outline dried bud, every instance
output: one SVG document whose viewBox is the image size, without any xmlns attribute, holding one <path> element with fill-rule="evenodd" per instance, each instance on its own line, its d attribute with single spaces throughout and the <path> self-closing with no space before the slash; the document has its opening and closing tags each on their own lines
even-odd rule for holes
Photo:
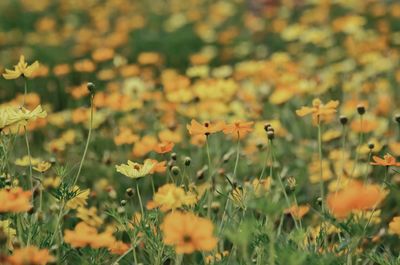
<svg viewBox="0 0 400 265">
<path fill-rule="evenodd" d="M 95 92 L 95 87 L 94 83 L 90 82 L 88 82 L 87 85 L 87 87 L 91 95 L 93 95 Z"/>
<path fill-rule="evenodd" d="M 179 167 L 175 166 L 174 165 L 171 169 L 172 174 L 176 176 L 177 175 L 181 172 L 180 171 Z"/>
<path fill-rule="evenodd" d="M 400 113 L 398 114 L 396 114 L 395 117 L 395 121 L 400 124 Z"/>
<path fill-rule="evenodd" d="M 361 115 L 365 114 L 366 110 L 365 106 L 363 104 L 359 104 L 358 106 L 357 104 L 357 112 Z"/>
<path fill-rule="evenodd" d="M 339 119 L 341 124 L 344 126 L 345 125 L 348 123 L 348 119 L 347 116 L 341 115 Z"/>
<path fill-rule="evenodd" d="M 132 197 L 134 194 L 134 190 L 132 188 L 128 188 L 127 190 L 126 188 L 126 194 L 128 197 Z"/>
<path fill-rule="evenodd" d="M 374 143 L 369 143 L 368 146 L 369 149 L 372 150 L 373 150 L 375 146 Z"/>
<path fill-rule="evenodd" d="M 272 129 L 271 124 L 267 123 L 265 124 L 264 125 L 264 129 L 267 133 L 268 131 L 271 127 Z"/>
<path fill-rule="evenodd" d="M 177 160 L 177 155 L 174 151 L 172 154 L 171 152 L 171 159 L 175 161 Z"/>
<path fill-rule="evenodd" d="M 269 140 L 273 140 L 275 136 L 275 134 L 273 130 L 269 130 L 267 133 L 268 138 Z"/>
<path fill-rule="evenodd" d="M 184 161 L 184 165 L 186 166 L 190 166 L 191 162 L 191 158 L 189 157 L 185 157 Z"/>
</svg>

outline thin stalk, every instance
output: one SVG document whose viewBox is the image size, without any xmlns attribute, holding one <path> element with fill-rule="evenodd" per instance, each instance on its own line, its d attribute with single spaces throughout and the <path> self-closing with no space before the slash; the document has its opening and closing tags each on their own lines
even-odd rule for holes
<svg viewBox="0 0 400 265">
<path fill-rule="evenodd" d="M 210 153 L 209 149 L 208 136 L 206 136 L 206 150 L 208 159 L 209 169 L 208 167 L 209 175 L 209 181 L 210 187 L 207 199 L 208 200 L 207 205 L 207 217 L 210 218 L 211 216 L 211 208 L 213 197 L 213 182 L 212 177 L 211 160 Z"/>
<path fill-rule="evenodd" d="M 319 183 L 320 189 L 321 205 L 322 211 L 323 213 L 325 208 L 324 196 L 324 192 L 323 173 L 323 162 L 322 145 L 322 141 L 321 124 L 319 120 L 318 125 L 318 151 L 319 155 L 320 171 L 320 179 Z"/>
<path fill-rule="evenodd" d="M 363 115 L 360 115 L 360 131 L 361 129 L 359 136 L 359 141 L 357 146 L 355 159 L 354 163 L 350 177 L 350 179 L 352 179 L 354 175 L 359 159 L 359 152 L 363 142 L 363 134 L 364 136 L 363 129 Z"/>
<path fill-rule="evenodd" d="M 74 187 L 76 184 L 80 175 L 83 165 L 88 149 L 89 144 L 90 142 L 93 124 L 94 108 L 93 100 L 94 96 L 95 95 L 91 94 L 90 99 L 91 110 L 90 111 L 90 125 L 88 135 L 85 146 L 84 152 L 82 158 L 80 162 L 79 168 L 74 180 L 73 183 L 72 187 Z"/>
<path fill-rule="evenodd" d="M 240 137 L 238 132 L 237 137 L 238 137 L 236 151 L 236 158 L 234 168 L 233 175 L 233 179 L 235 182 L 236 178 L 237 168 L 239 162 L 240 152 Z"/>
<path fill-rule="evenodd" d="M 136 182 L 136 186 L 137 194 L 140 206 L 142 217 L 144 217 L 144 210 L 142 201 L 139 187 L 138 182 L 137 180 Z"/>
</svg>

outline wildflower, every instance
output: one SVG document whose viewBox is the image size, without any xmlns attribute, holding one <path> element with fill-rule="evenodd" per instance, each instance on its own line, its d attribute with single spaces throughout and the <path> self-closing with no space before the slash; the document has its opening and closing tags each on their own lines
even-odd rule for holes
<svg viewBox="0 0 400 265">
<path fill-rule="evenodd" d="M 84 206 L 88 203 L 86 202 L 90 193 L 90 189 L 82 190 L 77 186 L 76 185 L 73 189 L 73 191 L 76 195 L 76 196 L 67 202 L 66 207 L 69 209 L 76 209 Z"/>
<path fill-rule="evenodd" d="M 25 156 L 21 158 L 15 160 L 15 165 L 19 166 L 26 167 L 31 165 L 34 166 L 40 163 L 41 161 L 40 159 L 27 156 Z"/>
<path fill-rule="evenodd" d="M 125 252 L 129 250 L 130 246 L 122 241 L 116 241 L 113 245 L 108 248 L 111 253 L 117 255 L 121 255 L 125 253 Z"/>
<path fill-rule="evenodd" d="M 170 152 L 173 148 L 174 147 L 174 143 L 170 142 L 162 142 L 160 143 L 156 146 L 155 146 L 154 150 L 156 153 L 163 154 Z"/>
<path fill-rule="evenodd" d="M 284 213 L 289 214 L 291 214 L 294 218 L 298 219 L 302 219 L 304 215 L 305 215 L 309 212 L 310 208 L 310 206 L 308 205 L 298 205 L 300 206 L 294 205 L 287 209 L 285 209 Z"/>
<path fill-rule="evenodd" d="M 363 183 L 356 181 L 352 181 L 342 190 L 338 192 L 333 192 L 328 195 L 327 199 L 327 203 L 329 208 L 335 217 L 340 218 L 344 218 L 348 216 L 352 211 L 357 210 L 366 210 L 371 209 L 379 205 L 383 201 L 387 194 L 388 193 L 378 185 L 374 184 L 368 184 L 364 185 Z"/>
<path fill-rule="evenodd" d="M 190 126 L 188 123 L 187 128 L 189 132 L 192 136 L 200 135 L 207 136 L 213 133 L 215 133 L 223 130 L 224 126 L 224 123 L 222 122 L 218 122 L 214 124 L 212 124 L 209 122 L 204 122 L 204 124 L 203 125 L 196 121 L 196 120 L 193 119 L 192 118 Z"/>
<path fill-rule="evenodd" d="M 330 115 L 334 114 L 337 110 L 335 109 L 339 106 L 339 101 L 335 101 L 331 100 L 327 104 L 323 104 L 321 100 L 317 98 L 315 99 L 314 99 L 312 103 L 312 107 L 307 107 L 303 106 L 300 110 L 296 110 L 296 114 L 301 117 L 311 114 L 312 114 L 313 120 L 316 124 L 317 123 L 324 120 L 329 120 Z"/>
<path fill-rule="evenodd" d="M 27 265 L 25 264 L 34 265 L 44 265 L 54 261 L 55 260 L 53 256 L 51 256 L 48 249 L 39 249 L 35 246 L 27 246 L 27 247 L 19 249 L 14 250 L 13 254 L 5 259 L 9 263 L 7 264 L 16 265 Z"/>
<path fill-rule="evenodd" d="M 10 220 L 4 220 L 0 221 L 0 234 L 2 233 L 6 235 L 7 241 L 7 247 L 10 251 L 11 250 L 13 249 L 13 245 L 12 243 L 16 237 L 16 231 L 15 229 L 11 227 L 12 221 Z"/>
<path fill-rule="evenodd" d="M 119 133 L 118 135 L 114 137 L 114 143 L 119 146 L 120 145 L 127 144 L 131 144 L 139 140 L 139 136 L 138 136 L 135 134 L 133 134 L 132 130 L 128 128 L 123 128 L 125 127 L 121 128 Z"/>
<path fill-rule="evenodd" d="M 21 107 L 22 108 L 7 107 L 3 109 L 0 109 L 0 130 L 8 128 L 11 128 L 21 126 L 26 126 L 29 122 L 34 121 L 38 118 L 45 118 L 47 115 L 46 110 L 45 112 L 39 104 L 34 110 L 30 111 L 25 108 Z"/>
<path fill-rule="evenodd" d="M 213 223 L 208 219 L 198 217 L 192 213 L 172 212 L 166 216 L 161 226 L 161 229 L 163 233 L 163 240 L 165 244 L 174 246 L 177 253 L 183 253 L 187 254 L 192 253 L 195 251 L 210 251 L 216 247 L 217 240 L 213 235 Z"/>
<path fill-rule="evenodd" d="M 237 138 L 237 137 L 241 138 L 248 134 L 248 133 L 252 131 L 252 126 L 254 122 L 246 122 L 240 121 L 236 121 L 231 124 L 228 124 L 224 126 L 223 130 L 224 134 L 230 134 L 234 137 Z"/>
<path fill-rule="evenodd" d="M 83 207 L 79 207 L 77 210 L 77 217 L 79 218 L 87 224 L 93 227 L 99 227 L 102 223 L 103 225 L 103 221 L 97 214 L 97 208 L 93 207 L 87 208 Z"/>
<path fill-rule="evenodd" d="M 21 76 L 26 77 L 31 77 L 34 71 L 38 69 L 39 65 L 39 61 L 36 61 L 32 64 L 28 66 L 28 62 L 25 62 L 25 57 L 21 54 L 20 57 L 18 64 L 14 66 L 14 70 L 5 69 L 6 73 L 3 73 L 3 77 L 6 79 L 16 79 Z"/>
<path fill-rule="evenodd" d="M 377 156 L 373 156 L 373 160 L 375 161 L 370 163 L 371 165 L 384 166 L 391 166 L 400 167 L 400 162 L 397 162 L 395 157 L 394 157 L 388 153 L 387 154 L 383 156 L 385 157 L 383 159 Z"/>
<path fill-rule="evenodd" d="M 160 207 L 161 211 L 165 212 L 174 209 L 180 208 L 185 205 L 194 205 L 197 201 L 196 196 L 190 193 L 186 193 L 183 188 L 175 186 L 174 184 L 166 184 L 159 188 L 155 195 L 153 199 L 154 207 Z"/>
<path fill-rule="evenodd" d="M 36 165 L 38 166 L 33 167 L 33 169 L 41 173 L 43 173 L 47 171 L 51 167 L 51 163 L 44 161 L 43 161 L 41 162 L 40 163 Z"/>
<path fill-rule="evenodd" d="M 31 192 L 29 191 L 23 191 L 22 188 L 18 187 L 17 188 L 7 189 L 0 189 L 0 202 L 2 202 L 0 205 L 0 213 L 11 212 L 17 213 L 18 212 L 25 212 L 30 210 L 32 206 L 30 202 L 31 196 Z"/>
<path fill-rule="evenodd" d="M 397 216 L 392 219 L 392 220 L 389 224 L 389 233 L 394 234 L 398 234 L 396 235 L 400 236 L 400 216 Z"/>
<path fill-rule="evenodd" d="M 69 244 L 73 247 L 76 248 L 88 246 L 95 249 L 100 248 L 105 248 L 112 247 L 115 243 L 115 239 L 109 231 L 106 231 L 102 233 L 98 233 L 97 229 L 88 225 L 84 222 L 79 222 L 76 226 L 74 230 L 64 230 L 64 238 L 65 242 Z"/>
<path fill-rule="evenodd" d="M 53 188 L 55 189 L 59 187 L 61 183 L 61 177 L 57 176 L 53 176 L 55 177 L 48 177 L 43 179 L 42 182 L 43 187 L 48 188 Z"/>
<path fill-rule="evenodd" d="M 138 163 L 133 162 L 129 160 L 128 160 L 127 164 L 123 164 L 119 165 L 116 166 L 116 171 L 126 176 L 134 179 L 143 177 L 149 174 L 152 170 L 154 166 L 154 162 L 150 160 L 146 160 L 143 165 Z"/>
<path fill-rule="evenodd" d="M 252 184 L 253 189 L 256 196 L 256 197 L 260 197 L 261 196 L 266 192 L 267 192 L 271 189 L 272 179 L 271 177 L 267 177 L 266 179 L 262 179 L 260 180 L 257 178 L 254 179 L 251 184 Z"/>
</svg>

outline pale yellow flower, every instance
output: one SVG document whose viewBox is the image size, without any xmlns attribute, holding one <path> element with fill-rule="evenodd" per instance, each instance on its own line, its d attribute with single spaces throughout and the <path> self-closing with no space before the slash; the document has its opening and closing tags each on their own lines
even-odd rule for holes
<svg viewBox="0 0 400 265">
<path fill-rule="evenodd" d="M 21 54 L 18 64 L 14 66 L 14 70 L 5 69 L 5 73 L 3 73 L 3 77 L 6 79 L 16 79 L 21 76 L 26 77 L 31 77 L 34 71 L 38 69 L 39 65 L 39 61 L 36 61 L 32 64 L 28 66 L 28 62 L 25 62 L 25 57 Z"/>
</svg>

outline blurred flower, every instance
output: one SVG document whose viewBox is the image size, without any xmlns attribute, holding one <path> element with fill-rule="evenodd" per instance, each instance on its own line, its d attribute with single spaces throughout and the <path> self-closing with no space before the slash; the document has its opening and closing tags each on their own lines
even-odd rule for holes
<svg viewBox="0 0 400 265">
<path fill-rule="evenodd" d="M 315 99 L 314 99 L 312 103 L 312 107 L 304 107 L 304 105 L 301 109 L 297 110 L 296 109 L 296 114 L 301 117 L 311 114 L 312 114 L 313 120 L 316 125 L 319 121 L 323 121 L 326 120 L 333 114 L 337 112 L 336 108 L 338 107 L 339 103 L 339 101 L 335 101 L 331 100 L 327 104 L 323 104 L 321 100 L 317 98 Z"/>
<path fill-rule="evenodd" d="M 167 215 L 161 225 L 161 229 L 163 233 L 163 240 L 165 244 L 174 246 L 177 253 L 182 253 L 189 254 L 195 251 L 211 251 L 217 246 L 217 240 L 213 235 L 213 223 L 208 219 L 198 217 L 192 213 L 184 213 L 177 211 Z"/>
<path fill-rule="evenodd" d="M 224 126 L 224 123 L 222 122 L 218 122 L 214 124 L 212 124 L 209 122 L 204 122 L 204 124 L 203 125 L 196 121 L 197 120 L 192 119 L 190 125 L 187 125 L 187 128 L 189 132 L 192 136 L 197 135 L 202 135 L 207 136 L 213 133 L 215 133 L 223 130 Z"/>
<path fill-rule="evenodd" d="M 169 152 L 173 149 L 174 145 L 174 143 L 170 142 L 162 142 L 158 144 L 157 145 L 154 149 L 155 152 L 160 154 L 164 154 Z"/>
<path fill-rule="evenodd" d="M 188 206 L 194 205 L 197 201 L 196 196 L 190 192 L 186 192 L 183 188 L 175 186 L 174 184 L 166 184 L 161 187 L 158 190 L 154 195 L 153 200 L 153 207 L 159 207 L 161 211 L 165 212 L 171 210 L 175 209 L 180 208 L 185 205 Z"/>
<path fill-rule="evenodd" d="M 229 134 L 233 136 L 231 137 L 237 138 L 241 138 L 243 137 L 253 130 L 252 128 L 253 122 L 236 121 L 231 124 L 228 124 L 223 127 L 223 130 L 224 134 Z"/>
<path fill-rule="evenodd" d="M 389 224 L 389 233 L 394 234 L 398 234 L 396 235 L 400 236 L 400 216 L 397 216 L 392 219 L 392 220 Z"/>
<path fill-rule="evenodd" d="M 14 250 L 12 255 L 6 258 L 7 264 L 14 265 L 44 265 L 52 262 L 55 261 L 54 257 L 50 255 L 49 250 L 47 249 L 39 249 L 35 246 L 27 246 L 27 247 Z"/>
<path fill-rule="evenodd" d="M 14 249 L 13 248 L 13 242 L 16 237 L 16 230 L 11 226 L 12 222 L 11 220 L 1 220 L 0 223 L 0 233 L 2 233 L 6 235 L 7 239 L 7 248 L 10 250 Z"/>
<path fill-rule="evenodd" d="M 337 192 L 332 192 L 328 195 L 327 199 L 327 203 L 329 208 L 334 216 L 338 218 L 344 218 L 348 216 L 353 210 L 365 210 L 372 209 L 377 206 L 383 201 L 387 194 L 388 193 L 378 185 L 374 184 L 364 184 L 358 181 L 351 181 L 348 186 Z"/>
<path fill-rule="evenodd" d="M 14 66 L 14 70 L 5 69 L 6 73 L 3 73 L 3 77 L 6 79 L 16 79 L 22 75 L 24 77 L 31 77 L 33 73 L 37 68 L 38 70 L 39 65 L 38 61 L 36 61 L 32 64 L 28 66 L 28 63 L 25 62 L 25 57 L 21 54 L 18 64 Z"/>
<path fill-rule="evenodd" d="M 80 248 L 84 247 L 89 246 L 94 249 L 103 248 L 103 247 L 108 248 L 114 246 L 116 241 L 111 232 L 107 231 L 102 233 L 98 233 L 97 229 L 88 225 L 83 222 L 79 222 L 76 226 L 74 230 L 64 230 L 64 238 L 65 242 L 69 244 L 75 248 Z"/>
<path fill-rule="evenodd" d="M 26 167 L 31 165 L 30 164 L 34 166 L 40 163 L 42 159 L 30 157 L 28 156 L 24 156 L 24 157 L 16 159 L 15 161 L 15 165 L 20 166 Z"/>
<path fill-rule="evenodd" d="M 75 186 L 73 190 L 75 192 L 76 196 L 67 202 L 66 207 L 69 209 L 76 209 L 84 206 L 88 203 L 86 202 L 90 193 L 90 189 L 82 190 L 77 186 Z"/>
<path fill-rule="evenodd" d="M 287 209 L 285 209 L 284 213 L 289 214 L 291 214 L 294 218 L 298 219 L 302 219 L 304 215 L 305 215 L 309 212 L 310 208 L 310 206 L 308 205 L 298 205 L 300 206 L 294 205 Z"/>
<path fill-rule="evenodd" d="M 34 167 L 33 168 L 33 169 L 41 173 L 43 173 L 47 171 L 51 167 L 51 163 L 50 163 L 46 161 L 43 161 L 39 163 Z"/>
<path fill-rule="evenodd" d="M 14 212 L 15 213 L 21 212 L 25 212 L 29 211 L 32 207 L 30 201 L 32 194 L 30 191 L 24 191 L 19 187 L 15 187 L 17 188 L 5 189 L 0 189 L 0 201 L 2 202 L 0 205 L 0 213 Z"/>
</svg>

